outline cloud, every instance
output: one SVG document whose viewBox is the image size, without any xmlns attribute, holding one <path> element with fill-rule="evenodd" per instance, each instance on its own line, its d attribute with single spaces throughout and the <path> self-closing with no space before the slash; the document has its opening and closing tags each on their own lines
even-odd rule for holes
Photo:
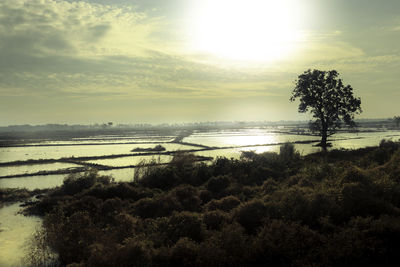
<svg viewBox="0 0 400 267">
<path fill-rule="evenodd" d="M 117 98 L 125 97 L 146 98 L 160 98 L 213 97 L 236 93 L 230 89 L 236 81 L 242 88 L 246 88 L 246 83 L 259 79 L 251 74 L 194 61 L 185 56 L 169 52 L 166 40 L 157 37 L 163 30 L 164 20 L 159 17 L 152 17 L 132 6 L 121 6 L 105 5 L 82 2 L 74 2 L 47 0 L 5 0 L 0 3 L 0 89 L 4 97 L 14 90 L 16 96 L 66 97 Z"/>
<path fill-rule="evenodd" d="M 307 62 L 317 62 L 357 58 L 365 55 L 364 51 L 350 43 L 343 40 L 342 32 L 337 30 L 336 31 L 324 33 L 312 32 L 306 33 L 302 42 L 298 44 L 298 49 L 297 54 L 300 61 Z"/>
<path fill-rule="evenodd" d="M 400 17 L 395 17 L 397 18 L 393 19 L 389 25 L 386 25 L 382 27 L 379 27 L 379 30 L 382 30 L 388 32 L 395 32 L 400 31 Z"/>
<path fill-rule="evenodd" d="M 254 64 L 251 68 L 229 65 L 216 64 L 215 59 L 210 60 L 204 55 L 191 55 L 175 46 L 178 41 L 170 37 L 170 22 L 163 17 L 156 17 L 144 10 L 134 6 L 113 5 L 78 2 L 46 0 L 1 0 L 0 5 L 0 95 L 4 97 L 30 97 L 74 99 L 80 98 L 93 100 L 100 99 L 191 99 L 196 102 L 198 99 L 223 98 L 282 96 L 289 93 L 298 74 L 306 69 L 320 67 L 324 69 L 338 68 L 339 70 L 368 71 L 378 65 L 395 63 L 400 57 L 393 55 L 368 57 L 363 50 L 345 41 L 341 31 L 315 32 L 308 33 L 302 43 L 299 43 L 297 55 L 273 64 Z"/>
<path fill-rule="evenodd" d="M 25 54 L 44 55 L 52 53 L 73 56 L 95 56 L 108 54 L 141 55 L 148 49 L 142 46 L 148 43 L 149 35 L 156 29 L 159 22 L 159 18 L 149 18 L 144 12 L 140 12 L 129 6 L 119 6 L 92 4 L 80 1 L 74 2 L 47 0 L 5 0 L 0 3 L 0 29 L 2 53 L 19 52 L 23 50 Z"/>
</svg>

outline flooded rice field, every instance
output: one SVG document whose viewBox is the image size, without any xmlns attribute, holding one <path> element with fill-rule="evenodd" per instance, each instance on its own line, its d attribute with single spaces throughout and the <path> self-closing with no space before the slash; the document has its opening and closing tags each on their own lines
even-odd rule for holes
<svg viewBox="0 0 400 267">
<path fill-rule="evenodd" d="M 103 159 L 87 161 L 89 163 L 104 165 L 113 167 L 132 166 L 136 166 L 143 162 L 167 163 L 170 162 L 173 157 L 169 155 L 160 155 L 156 156 L 152 155 L 151 156 L 147 156 L 143 155 L 145 156 L 135 156 L 121 157 L 113 159 Z"/>
<path fill-rule="evenodd" d="M 88 157 L 109 155 L 130 154 L 139 152 L 130 152 L 137 147 L 144 148 L 151 148 L 159 144 L 149 143 L 134 143 L 116 144 L 112 143 L 94 144 L 90 143 L 82 144 L 68 144 L 68 145 L 56 142 L 50 145 L 46 145 L 45 143 L 37 144 L 33 146 L 29 145 L 14 147 L 0 147 L 0 162 L 23 161 L 31 159 L 37 160 L 42 159 L 55 159 L 71 157 Z M 195 147 L 180 144 L 168 143 L 160 143 L 168 151 L 186 150 L 195 149 Z"/>
<path fill-rule="evenodd" d="M 11 176 L 17 174 L 30 174 L 39 172 L 44 171 L 69 169 L 71 168 L 78 167 L 79 165 L 68 163 L 63 163 L 55 162 L 57 163 L 45 164 L 38 164 L 22 165 L 6 166 L 0 167 L 0 175 L 3 176 Z"/>
<path fill-rule="evenodd" d="M 191 152 L 198 156 L 213 158 L 221 157 L 234 158 L 239 158 L 243 151 L 253 151 L 257 153 L 270 152 L 279 152 L 280 144 L 291 141 L 302 155 L 317 152 L 321 149 L 315 145 L 319 140 L 319 136 L 305 135 L 302 129 L 298 131 L 255 127 L 250 128 L 223 130 L 211 130 L 205 131 L 197 130 L 181 135 L 178 141 L 179 133 L 175 135 L 146 135 L 132 132 L 121 135 L 99 135 L 82 138 L 71 138 L 67 140 L 42 140 L 28 141 L 23 144 L 11 145 L 0 147 L 0 188 L 16 188 L 39 189 L 50 188 L 61 185 L 64 178 L 69 172 L 80 172 L 91 167 L 98 168 L 102 173 L 113 176 L 116 181 L 129 181 L 133 176 L 135 166 L 144 162 L 168 163 L 178 151 L 184 151 Z M 335 134 L 330 140 L 333 149 L 354 149 L 377 145 L 383 139 L 399 140 L 400 136 L 399 131 L 363 131 L 355 133 L 345 132 Z M 153 150 L 158 145 L 163 147 L 162 151 Z"/>
</svg>

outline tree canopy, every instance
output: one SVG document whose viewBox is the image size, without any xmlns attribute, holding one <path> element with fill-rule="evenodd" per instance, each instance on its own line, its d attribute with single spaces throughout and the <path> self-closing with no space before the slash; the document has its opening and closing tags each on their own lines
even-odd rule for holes
<svg viewBox="0 0 400 267">
<path fill-rule="evenodd" d="M 393 120 L 395 123 L 397 128 L 398 126 L 399 128 L 400 122 L 400 116 L 394 116 Z"/>
<path fill-rule="evenodd" d="M 340 75 L 336 70 L 327 71 L 315 70 L 308 70 L 298 76 L 290 101 L 295 101 L 298 97 L 300 101 L 298 109 L 300 113 L 310 112 L 314 118 L 310 123 L 310 128 L 314 131 L 318 132 L 321 137 L 321 141 L 320 146 L 326 149 L 328 145 L 327 141 L 327 137 L 335 133 L 338 128 L 345 124 L 349 126 L 355 126 L 354 115 L 362 112 L 361 107 L 361 99 L 353 96 L 353 88 L 349 85 L 344 85 L 341 79 L 337 77 Z"/>
</svg>

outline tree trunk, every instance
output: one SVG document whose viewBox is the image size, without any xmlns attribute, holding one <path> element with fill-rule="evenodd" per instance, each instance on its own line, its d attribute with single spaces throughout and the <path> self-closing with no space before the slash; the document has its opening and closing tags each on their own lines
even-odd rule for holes
<svg viewBox="0 0 400 267">
<path fill-rule="evenodd" d="M 328 128 L 326 124 L 327 123 L 323 123 L 322 125 L 321 136 L 321 141 L 320 145 L 325 152 L 327 149 L 327 136 Z"/>
<path fill-rule="evenodd" d="M 328 150 L 327 149 L 327 132 L 325 131 L 326 132 L 322 132 L 321 144 L 320 142 L 320 144 L 324 151 Z"/>
</svg>

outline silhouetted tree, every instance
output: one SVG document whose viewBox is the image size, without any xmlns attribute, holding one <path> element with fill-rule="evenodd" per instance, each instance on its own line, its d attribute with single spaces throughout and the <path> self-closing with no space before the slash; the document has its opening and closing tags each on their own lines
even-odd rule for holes
<svg viewBox="0 0 400 267">
<path fill-rule="evenodd" d="M 328 145 L 327 140 L 328 136 L 334 134 L 337 128 L 340 128 L 342 123 L 352 127 L 355 126 L 354 115 L 362 112 L 361 107 L 361 99 L 353 96 L 353 88 L 349 85 L 344 85 L 341 79 L 338 79 L 339 73 L 335 70 L 328 71 L 314 70 L 308 70 L 299 76 L 289 101 L 293 101 L 299 98 L 300 102 L 298 110 L 300 113 L 311 112 L 315 120 L 310 122 L 310 128 L 314 131 L 318 132 L 321 137 L 320 145 L 325 151 Z"/>
<path fill-rule="evenodd" d="M 395 123 L 397 128 L 400 126 L 400 116 L 395 116 L 393 119 Z"/>
</svg>

